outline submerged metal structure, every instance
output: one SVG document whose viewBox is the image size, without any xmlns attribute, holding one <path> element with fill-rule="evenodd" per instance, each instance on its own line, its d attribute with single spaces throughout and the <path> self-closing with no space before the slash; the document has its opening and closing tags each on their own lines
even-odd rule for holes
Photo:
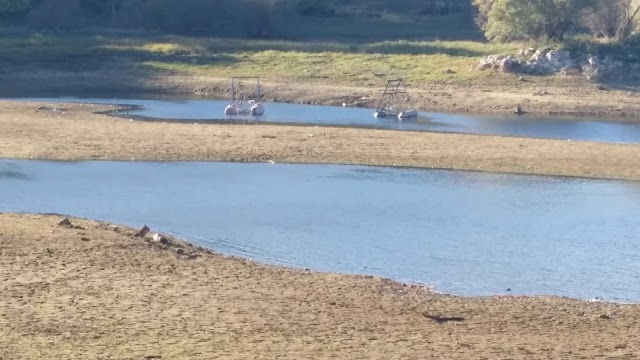
<svg viewBox="0 0 640 360">
<path fill-rule="evenodd" d="M 224 113 L 231 116 L 236 115 L 245 115 L 249 114 L 255 116 L 263 115 L 265 110 L 260 101 L 261 96 L 260 91 L 260 77 L 231 77 L 230 94 L 230 104 L 225 109 Z M 255 84 L 255 90 L 246 94 L 243 91 L 243 82 L 248 81 Z"/>
<path fill-rule="evenodd" d="M 398 79 L 388 80 L 384 90 L 380 98 L 374 114 L 375 118 L 385 118 L 391 116 L 396 116 L 400 119 L 415 117 L 417 116 L 417 111 L 413 109 L 402 110 L 400 104 L 405 103 L 409 101 L 409 96 L 404 83 L 403 79 L 399 78 Z"/>
</svg>

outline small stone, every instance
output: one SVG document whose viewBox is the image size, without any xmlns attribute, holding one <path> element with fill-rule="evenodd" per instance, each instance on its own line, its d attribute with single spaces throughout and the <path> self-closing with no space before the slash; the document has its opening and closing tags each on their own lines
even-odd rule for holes
<svg viewBox="0 0 640 360">
<path fill-rule="evenodd" d="M 167 238 L 164 236 L 158 233 L 157 233 L 152 236 L 153 241 L 157 243 L 167 244 L 169 242 Z"/>
<path fill-rule="evenodd" d="M 57 225 L 66 227 L 70 228 L 74 226 L 72 224 L 68 218 L 65 218 L 57 223 L 59 224 Z"/>
<path fill-rule="evenodd" d="M 87 237 L 81 237 L 81 240 L 84 241 L 88 241 L 91 240 Z"/>
<path fill-rule="evenodd" d="M 184 255 L 185 252 L 184 249 L 180 248 L 179 247 L 176 251 L 177 254 L 180 255 Z"/>
<path fill-rule="evenodd" d="M 148 226 L 144 225 L 143 226 L 135 235 L 137 237 L 144 237 L 150 230 L 150 228 Z"/>
<path fill-rule="evenodd" d="M 507 288 L 506 290 L 507 292 L 511 292 L 511 288 Z"/>
<path fill-rule="evenodd" d="M 610 316 L 606 314 L 603 314 L 598 317 L 601 319 L 610 320 L 611 318 Z"/>
</svg>

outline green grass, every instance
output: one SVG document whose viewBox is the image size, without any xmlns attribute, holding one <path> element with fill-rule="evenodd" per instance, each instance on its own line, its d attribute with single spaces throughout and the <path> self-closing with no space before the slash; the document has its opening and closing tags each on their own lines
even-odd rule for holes
<svg viewBox="0 0 640 360">
<path fill-rule="evenodd" d="M 222 78 L 238 75 L 259 76 L 267 80 L 293 81 L 297 82 L 314 81 L 345 84 L 368 85 L 379 83 L 381 73 L 385 77 L 401 77 L 411 82 L 420 82 L 444 80 L 463 81 L 489 76 L 488 72 L 470 71 L 481 56 L 496 53 L 516 53 L 523 44 L 491 44 L 468 41 L 390 41 L 371 43 L 351 43 L 271 41 L 196 38 L 169 36 L 138 36 L 125 38 L 106 36 L 93 36 L 16 35 L 0 38 L 0 62 L 11 71 L 50 70 L 82 70 L 119 69 L 143 76 L 176 74 L 181 75 L 203 75 Z M 454 74 L 442 73 L 447 69 L 453 70 Z"/>
</svg>

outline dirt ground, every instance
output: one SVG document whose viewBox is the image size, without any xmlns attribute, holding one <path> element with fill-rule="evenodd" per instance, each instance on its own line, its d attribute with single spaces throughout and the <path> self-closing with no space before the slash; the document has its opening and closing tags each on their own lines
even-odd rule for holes
<svg viewBox="0 0 640 360">
<path fill-rule="evenodd" d="M 479 81 L 445 81 L 407 84 L 411 100 L 410 105 L 424 111 L 443 111 L 481 113 L 511 113 L 519 104 L 524 111 L 538 114 L 600 116 L 640 120 L 640 86 L 617 83 L 603 84 L 593 83 L 581 77 L 545 76 L 527 77 L 521 82 L 518 76 L 497 74 Z M 90 72 L 34 71 L 27 73 L 14 72 L 0 73 L 0 96 L 49 96 L 53 94 L 74 95 L 89 93 L 120 94 L 153 93 L 167 95 L 214 97 L 228 97 L 229 80 L 211 77 L 171 75 L 141 77 L 137 75 L 130 75 L 117 69 Z M 310 80 L 302 83 L 279 82 L 262 82 L 263 98 L 269 101 L 338 105 L 345 103 L 349 105 L 375 107 L 382 89 L 375 86 L 364 86 L 360 84 L 338 85 L 315 80 Z M 381 78 L 380 87 L 385 82 Z"/>
<path fill-rule="evenodd" d="M 174 239 L 165 244 L 133 236 L 135 230 L 120 226 L 71 218 L 72 228 L 56 225 L 63 217 L 55 215 L 0 214 L 0 359 L 205 359 L 224 358 L 247 359 L 326 359 L 331 358 L 354 359 L 635 359 L 640 353 L 640 310 L 639 306 L 580 301 L 553 297 L 497 297 L 465 298 L 434 294 L 425 288 L 405 285 L 374 277 L 318 273 L 257 264 L 250 261 L 219 255 Z"/>
<path fill-rule="evenodd" d="M 484 171 L 631 179 L 640 180 L 640 145 L 605 144 L 601 143 L 456 134 L 300 126 L 194 124 L 133 121 L 93 113 L 109 108 L 101 105 L 65 104 L 0 101 L 0 158 L 60 160 L 169 160 L 228 161 L 359 164 L 457 169 Z"/>
</svg>

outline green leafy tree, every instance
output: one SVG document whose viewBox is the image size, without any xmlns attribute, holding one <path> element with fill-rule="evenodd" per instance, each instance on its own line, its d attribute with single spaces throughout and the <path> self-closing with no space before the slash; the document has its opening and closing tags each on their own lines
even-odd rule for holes
<svg viewBox="0 0 640 360">
<path fill-rule="evenodd" d="M 506 41 L 516 39 L 529 39 L 540 40 L 545 39 L 562 41 L 566 34 L 573 30 L 579 17 L 585 10 L 593 7 L 595 0 L 494 0 L 487 15 L 487 21 L 484 29 L 486 37 L 493 40 Z"/>
<path fill-rule="evenodd" d="M 30 8 L 31 4 L 31 0 L 0 0 L 0 16 L 26 12 Z"/>
<path fill-rule="evenodd" d="M 495 0 L 473 0 L 473 4 L 477 10 L 476 14 L 475 19 L 476 24 L 482 29 L 486 29 L 487 24 L 488 20 L 488 16 Z"/>
</svg>

